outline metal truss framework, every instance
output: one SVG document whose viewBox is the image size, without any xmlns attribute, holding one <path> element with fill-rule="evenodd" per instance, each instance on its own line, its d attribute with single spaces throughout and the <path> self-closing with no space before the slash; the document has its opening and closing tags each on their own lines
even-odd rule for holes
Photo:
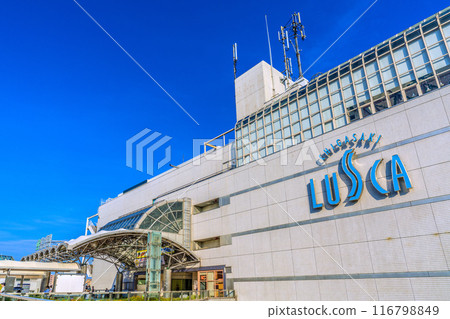
<svg viewBox="0 0 450 319">
<path fill-rule="evenodd" d="M 135 262 L 138 251 L 147 249 L 147 235 L 148 231 L 139 229 L 129 230 L 121 230 L 102 232 L 88 236 L 84 239 L 73 244 L 63 243 L 57 246 L 26 256 L 20 260 L 25 261 L 58 262 L 75 262 L 82 265 L 87 263 L 92 258 L 103 260 L 112 263 L 119 269 L 135 270 L 139 268 Z M 162 238 L 162 257 L 164 260 L 164 266 L 170 269 L 186 268 L 194 265 L 200 262 L 198 258 L 188 250 L 180 245 L 166 238 Z"/>
</svg>

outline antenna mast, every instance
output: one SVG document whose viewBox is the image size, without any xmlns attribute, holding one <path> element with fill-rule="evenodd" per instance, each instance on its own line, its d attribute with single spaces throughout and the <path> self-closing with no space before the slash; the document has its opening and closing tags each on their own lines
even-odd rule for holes
<svg viewBox="0 0 450 319">
<path fill-rule="evenodd" d="M 237 59 L 238 61 L 237 52 L 237 43 L 234 43 L 233 46 L 233 57 L 234 73 L 234 79 L 236 79 L 237 65 Z"/>
<path fill-rule="evenodd" d="M 289 39 L 288 32 L 285 28 L 285 27 L 281 26 L 279 31 L 278 34 L 279 41 L 282 43 L 283 47 L 285 70 L 284 69 L 285 76 L 283 80 L 283 83 L 286 90 L 288 86 L 289 88 L 289 79 L 290 79 L 292 75 L 291 66 L 291 59 L 287 57 L 287 53 L 286 53 L 289 49 Z"/>
<path fill-rule="evenodd" d="M 275 96 L 274 77 L 273 76 L 273 69 L 272 54 L 270 42 L 269 32 L 267 19 L 267 15 L 265 15 L 266 29 L 268 41 L 269 52 L 270 60 L 271 72 L 272 90 L 272 96 Z"/>
<path fill-rule="evenodd" d="M 291 32 L 292 36 L 294 39 L 294 43 L 291 42 L 295 50 L 297 61 L 299 73 L 299 78 L 303 77 L 301 65 L 300 54 L 300 50 L 298 42 L 298 37 L 300 36 L 302 40 L 303 41 L 306 37 L 303 24 L 301 23 L 300 12 L 295 12 L 297 13 L 293 13 L 289 24 L 284 27 L 287 28 Z"/>
</svg>

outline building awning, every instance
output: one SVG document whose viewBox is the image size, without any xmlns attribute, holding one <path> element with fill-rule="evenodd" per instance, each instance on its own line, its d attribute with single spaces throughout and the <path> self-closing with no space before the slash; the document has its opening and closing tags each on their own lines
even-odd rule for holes
<svg viewBox="0 0 450 319">
<path fill-rule="evenodd" d="M 77 262 L 81 264 L 85 257 L 90 257 L 107 261 L 114 264 L 117 268 L 136 269 L 140 267 L 136 262 L 138 251 L 146 250 L 147 244 L 147 235 L 150 231 L 143 229 L 134 229 L 132 230 L 122 229 L 111 231 L 103 231 L 87 236 L 81 236 L 74 240 L 69 241 L 52 248 L 23 257 L 22 261 L 66 262 Z M 199 259 L 190 251 L 181 245 L 164 237 L 162 239 L 162 261 L 166 267 L 173 269 L 189 267 L 199 263 Z"/>
</svg>

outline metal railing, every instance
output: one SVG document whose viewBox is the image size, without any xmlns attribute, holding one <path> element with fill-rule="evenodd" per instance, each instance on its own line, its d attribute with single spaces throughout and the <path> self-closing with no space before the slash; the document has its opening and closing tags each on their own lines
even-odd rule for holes
<svg viewBox="0 0 450 319">
<path fill-rule="evenodd" d="M 199 291 L 174 291 L 152 292 L 137 291 L 117 292 L 100 291 L 80 293 L 57 293 L 53 292 L 49 293 L 23 293 L 1 294 L 0 296 L 7 295 L 1 300 L 30 300 L 48 300 L 71 301 L 75 300 L 86 301 L 95 301 L 108 300 L 112 301 L 116 300 L 133 301 L 165 301 L 216 300 L 237 300 L 236 295 L 234 290 L 203 290 Z"/>
<path fill-rule="evenodd" d="M 218 146 L 211 144 L 213 142 L 218 139 L 222 138 L 223 142 L 222 141 L 223 145 L 221 146 L 225 146 L 226 144 L 226 135 L 234 131 L 234 128 L 233 128 L 229 130 L 210 140 L 206 142 L 204 142 L 204 152 L 205 154 L 207 150 L 207 146 L 212 147 L 210 148 L 217 149 L 218 147 Z"/>
</svg>

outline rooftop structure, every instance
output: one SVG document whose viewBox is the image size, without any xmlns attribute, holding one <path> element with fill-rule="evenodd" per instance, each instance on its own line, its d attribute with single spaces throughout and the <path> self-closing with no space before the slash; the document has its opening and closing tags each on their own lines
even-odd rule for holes
<svg viewBox="0 0 450 319">
<path fill-rule="evenodd" d="M 287 91 L 264 103 L 260 102 L 258 108 L 253 107 L 245 110 L 255 110 L 243 118 L 239 116 L 235 126 L 236 138 L 236 151 L 237 167 L 266 156 L 283 149 L 321 135 L 444 86 L 450 83 L 450 60 L 449 56 L 450 36 L 450 9 L 447 8 L 338 66 L 309 82 L 307 86 L 291 86 Z M 240 82 L 240 77 L 247 78 L 247 73 L 236 79 L 236 83 Z M 238 105 L 238 115 L 247 113 L 240 113 Z"/>
</svg>

